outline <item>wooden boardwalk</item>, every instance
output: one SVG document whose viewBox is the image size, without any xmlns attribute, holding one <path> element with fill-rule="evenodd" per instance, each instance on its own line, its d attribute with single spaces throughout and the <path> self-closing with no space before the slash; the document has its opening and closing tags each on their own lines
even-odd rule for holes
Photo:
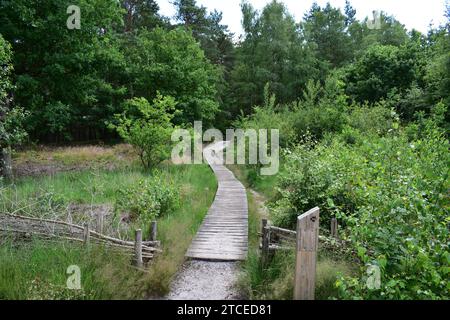
<svg viewBox="0 0 450 320">
<path fill-rule="evenodd" d="M 227 147 L 228 142 L 218 142 L 210 146 L 204 150 L 205 157 L 215 174 L 218 180 L 218 190 L 214 201 L 199 231 L 187 252 L 186 257 L 197 260 L 220 261 L 240 261 L 246 259 L 248 250 L 248 207 L 246 190 L 242 183 L 236 179 L 232 172 L 219 162 L 216 154 Z"/>
</svg>

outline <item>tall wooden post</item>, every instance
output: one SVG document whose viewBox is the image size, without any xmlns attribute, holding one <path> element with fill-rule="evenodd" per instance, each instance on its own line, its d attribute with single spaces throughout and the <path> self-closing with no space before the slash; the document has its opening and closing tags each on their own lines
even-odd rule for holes
<svg viewBox="0 0 450 320">
<path fill-rule="evenodd" d="M 318 247 L 319 225 L 320 208 L 315 208 L 298 217 L 297 230 L 297 237 L 296 268 L 295 279 L 294 300 L 314 300 L 315 296 L 315 284 L 317 251 Z"/>
<path fill-rule="evenodd" d="M 262 261 L 263 265 L 266 265 L 268 261 L 269 255 L 270 237 L 270 233 L 268 229 L 268 220 L 266 219 L 262 219 Z"/>
<path fill-rule="evenodd" d="M 150 230 L 149 241 L 155 242 L 156 240 L 157 242 L 157 221 L 152 221 L 154 222 L 151 222 Z"/>
<path fill-rule="evenodd" d="M 83 238 L 85 246 L 88 246 L 90 241 L 90 235 L 89 224 L 87 223 L 85 223 L 84 228 Z"/>
<path fill-rule="evenodd" d="M 104 219 L 104 215 L 103 212 L 98 212 L 97 214 L 96 229 L 97 233 L 102 234 L 103 234 Z"/>
<path fill-rule="evenodd" d="M 135 237 L 135 253 L 134 262 L 136 267 L 141 268 L 143 267 L 142 247 L 142 230 L 140 229 L 138 230 L 136 230 Z"/>
<path fill-rule="evenodd" d="M 338 237 L 338 223 L 336 218 L 333 218 L 331 221 L 331 235 L 332 237 L 337 239 Z"/>
</svg>

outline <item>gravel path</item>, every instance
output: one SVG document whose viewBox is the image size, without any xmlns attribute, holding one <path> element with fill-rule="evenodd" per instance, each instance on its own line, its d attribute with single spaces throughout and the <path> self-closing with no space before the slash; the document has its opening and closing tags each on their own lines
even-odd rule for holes
<svg viewBox="0 0 450 320">
<path fill-rule="evenodd" d="M 192 260 L 185 263 L 172 284 L 171 293 L 165 298 L 169 300 L 237 300 L 241 297 L 235 287 L 239 274 L 239 267 L 237 262 L 213 262 Z"/>
</svg>

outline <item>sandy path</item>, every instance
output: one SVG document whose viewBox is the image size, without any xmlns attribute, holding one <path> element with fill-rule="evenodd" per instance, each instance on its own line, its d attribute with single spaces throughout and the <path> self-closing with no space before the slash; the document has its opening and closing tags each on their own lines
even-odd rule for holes
<svg viewBox="0 0 450 320">
<path fill-rule="evenodd" d="M 213 262 L 192 260 L 185 263 L 172 284 L 171 289 L 171 293 L 165 298 L 169 300 L 236 300 L 240 298 L 239 293 L 235 286 L 238 279 L 239 271 L 239 266 L 237 262 Z"/>
</svg>

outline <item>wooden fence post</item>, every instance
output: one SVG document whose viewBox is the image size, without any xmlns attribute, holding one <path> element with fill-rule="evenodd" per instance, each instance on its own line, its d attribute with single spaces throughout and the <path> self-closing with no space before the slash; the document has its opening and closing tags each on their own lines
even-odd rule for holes
<svg viewBox="0 0 450 320">
<path fill-rule="evenodd" d="M 87 223 L 85 223 L 84 228 L 83 238 L 84 242 L 85 245 L 88 246 L 90 241 L 90 235 L 89 224 Z"/>
<path fill-rule="evenodd" d="M 297 249 L 295 281 L 294 300 L 314 300 L 315 296 L 315 285 L 316 263 L 316 259 L 318 244 L 320 209 L 317 207 L 298 217 L 297 230 Z"/>
<path fill-rule="evenodd" d="M 102 234 L 103 234 L 104 218 L 104 216 L 102 212 L 98 212 L 97 215 L 96 229 L 97 233 Z"/>
<path fill-rule="evenodd" d="M 150 230 L 149 241 L 153 241 L 151 242 L 157 241 L 157 221 L 152 221 L 154 222 L 151 222 Z"/>
<path fill-rule="evenodd" d="M 336 218 L 332 218 L 331 223 L 331 237 L 336 238 L 338 238 L 338 223 Z"/>
<path fill-rule="evenodd" d="M 135 260 L 134 262 L 136 267 L 141 268 L 143 267 L 142 246 L 142 231 L 141 229 L 137 229 L 135 235 Z"/>
<path fill-rule="evenodd" d="M 268 261 L 269 256 L 270 236 L 270 232 L 268 229 L 268 220 L 266 219 L 262 219 L 262 261 L 263 265 L 266 265 Z"/>
</svg>

